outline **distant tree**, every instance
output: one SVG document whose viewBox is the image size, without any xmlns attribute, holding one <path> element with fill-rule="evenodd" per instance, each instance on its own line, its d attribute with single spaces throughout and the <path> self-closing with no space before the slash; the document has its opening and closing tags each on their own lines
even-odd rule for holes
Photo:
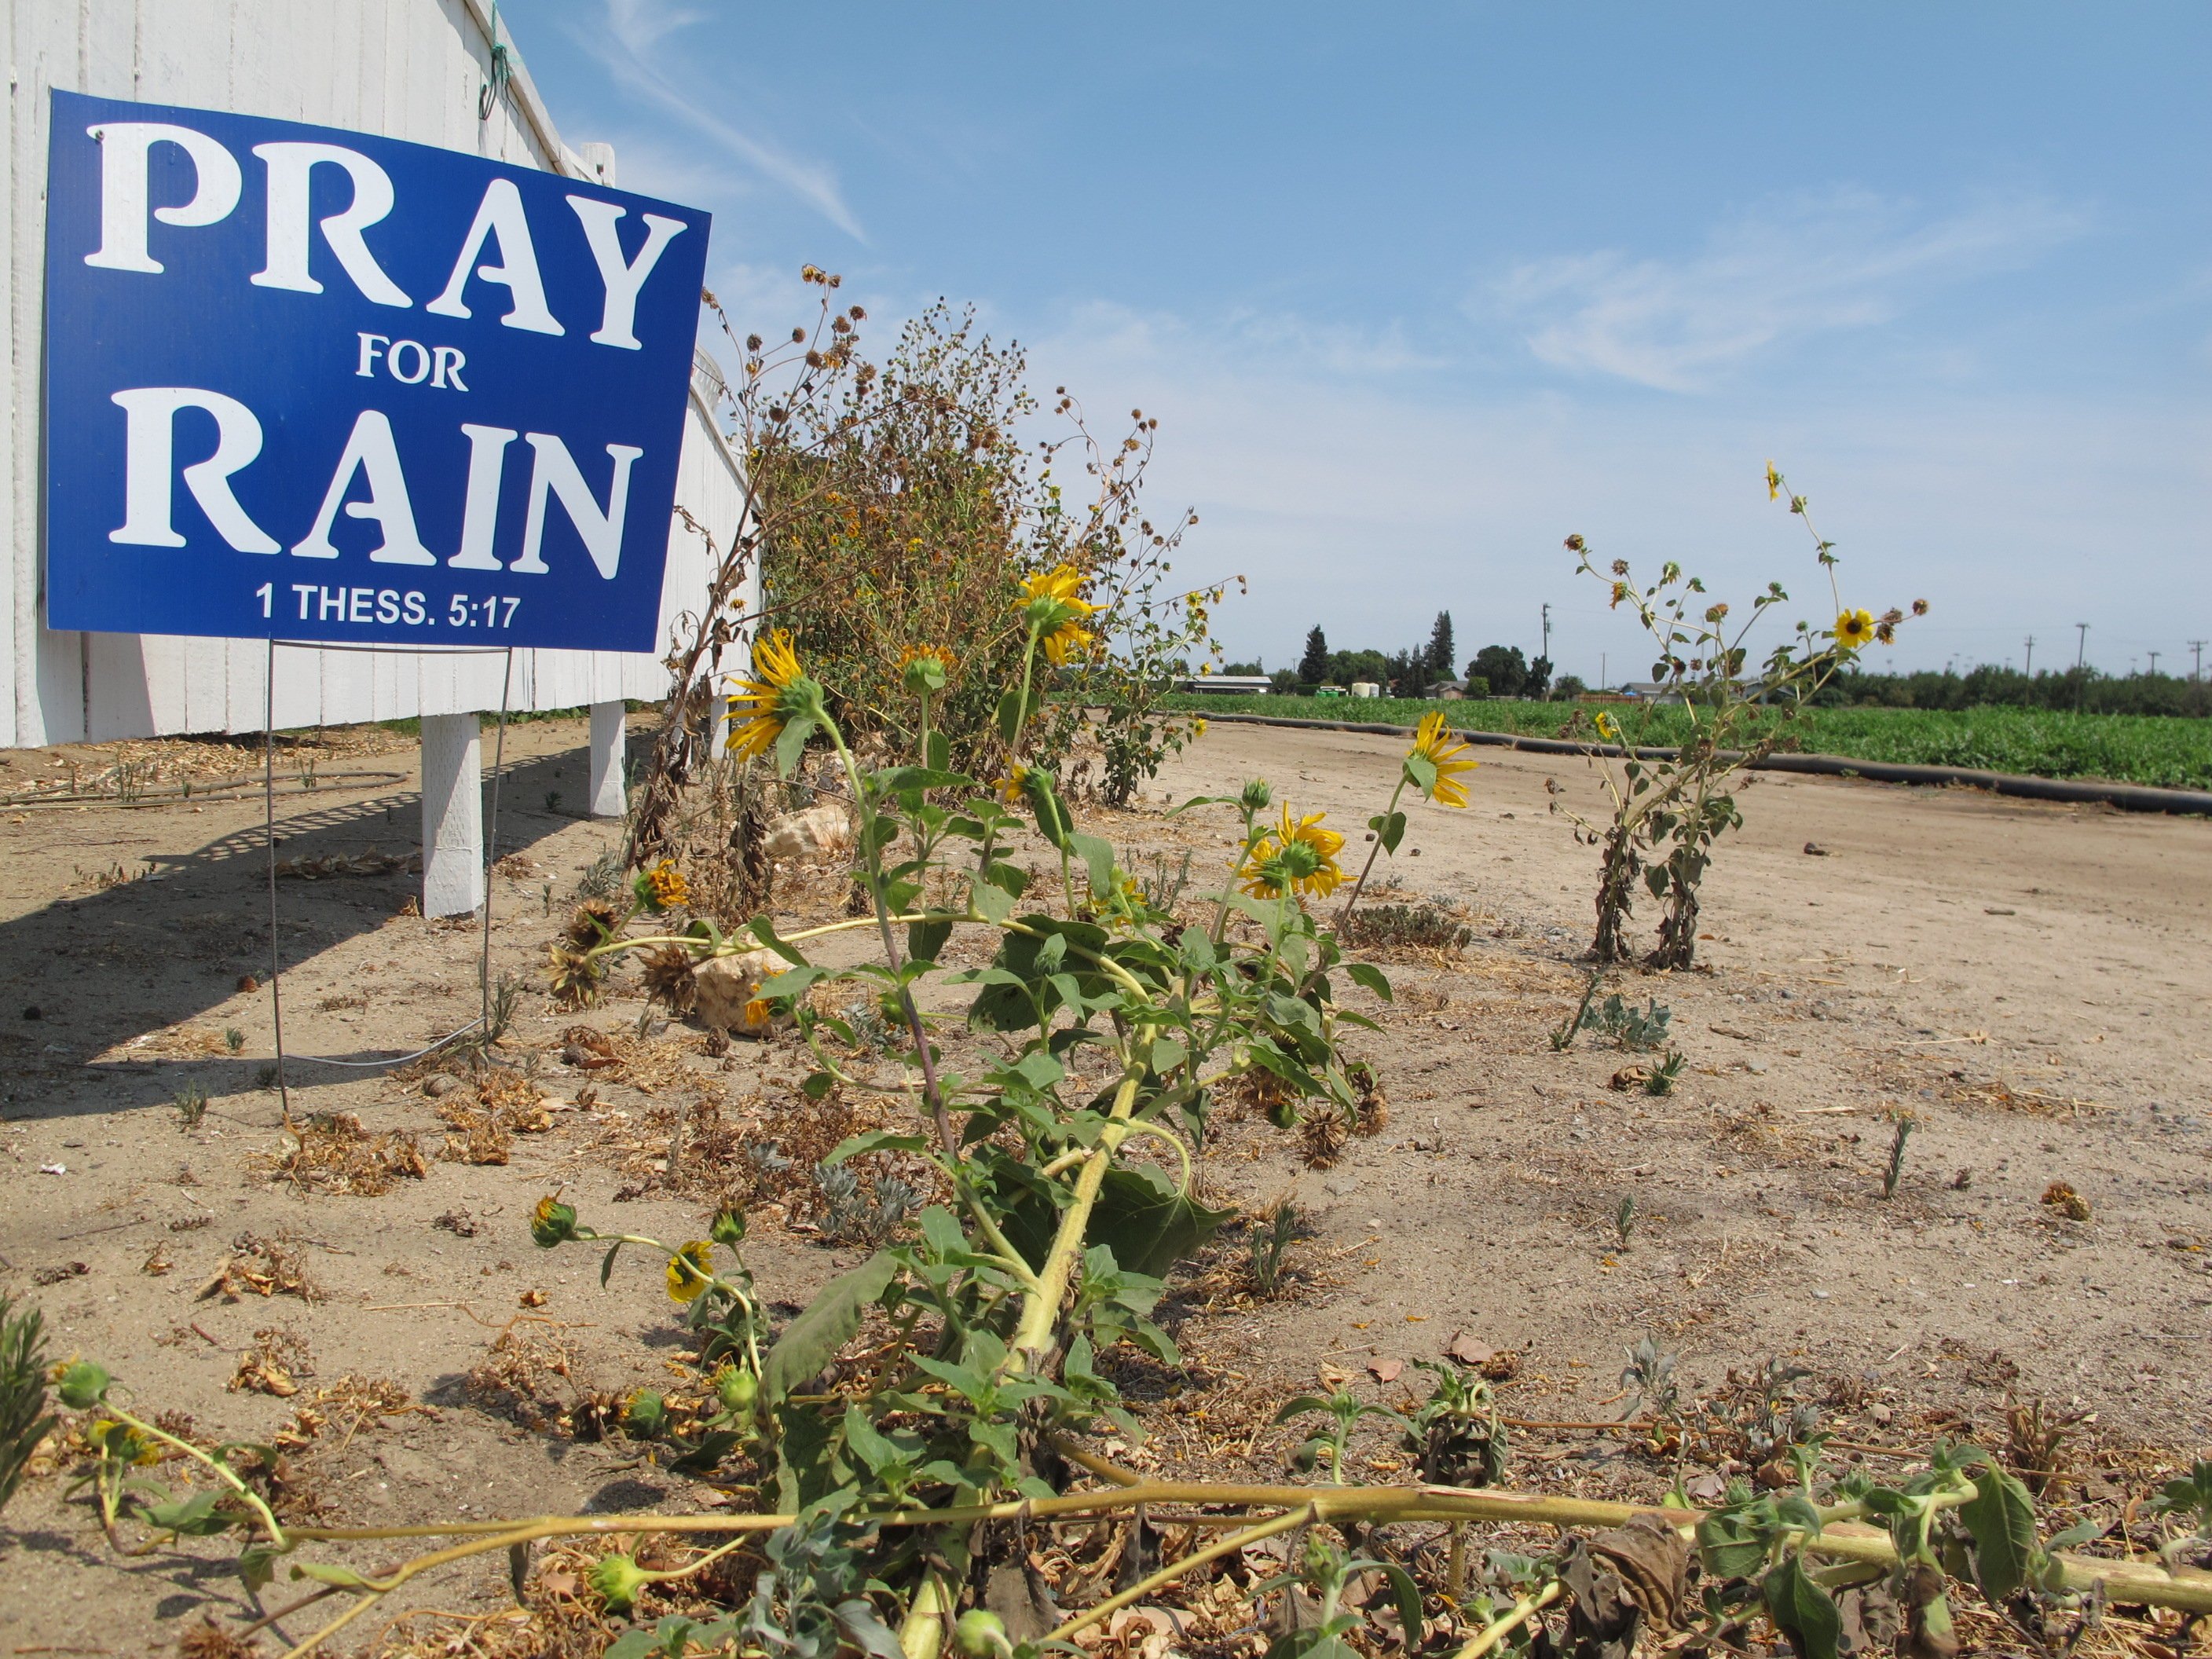
<svg viewBox="0 0 2212 1659">
<path fill-rule="evenodd" d="M 1346 687 L 1357 682 L 1382 683 L 1389 678 L 1389 662 L 1382 652 L 1371 649 L 1330 652 L 1326 660 L 1327 673 L 1322 677 L 1329 683 Z"/>
<path fill-rule="evenodd" d="M 1491 695 L 1501 697 L 1520 696 L 1529 672 L 1521 648 L 1492 644 L 1481 648 L 1467 666 L 1468 678 L 1480 677 L 1488 681 Z"/>
<path fill-rule="evenodd" d="M 1486 678 L 1479 675 L 1468 674 L 1465 683 L 1465 698 L 1471 700 L 1480 700 L 1488 698 L 1492 694 L 1490 684 Z"/>
<path fill-rule="evenodd" d="M 1328 679 L 1330 655 L 1323 629 L 1316 624 L 1309 633 L 1297 672 L 1300 683 L 1316 684 Z"/>
<path fill-rule="evenodd" d="M 1543 699 L 1548 696 L 1553 664 L 1548 657 L 1539 656 L 1529 664 L 1528 678 L 1522 688 L 1523 696 Z"/>
<path fill-rule="evenodd" d="M 1265 673 L 1263 661 L 1256 659 L 1250 662 L 1237 662 L 1226 664 L 1221 672 L 1226 675 L 1246 676 L 1258 676 Z"/>
<path fill-rule="evenodd" d="M 1455 655 L 1452 620 L 1449 611 L 1440 611 L 1436 617 L 1426 653 L 1426 665 L 1434 678 L 1441 679 L 1450 676 Z"/>
<path fill-rule="evenodd" d="M 1425 696 L 1429 686 L 1443 676 L 1433 669 L 1430 658 L 1430 647 L 1424 643 L 1392 654 L 1389 660 L 1388 672 L 1393 695 L 1404 697 L 1417 697 Z"/>
<path fill-rule="evenodd" d="M 1303 680 L 1298 671 L 1292 669 L 1281 669 L 1273 672 L 1269 677 L 1272 688 L 1274 692 L 1285 695 L 1293 694 Z"/>
<path fill-rule="evenodd" d="M 1579 698 L 1587 693 L 1588 688 L 1585 683 L 1578 677 L 1571 674 L 1560 677 L 1555 684 L 1554 690 L 1556 696 L 1562 700 L 1572 700 Z"/>
</svg>

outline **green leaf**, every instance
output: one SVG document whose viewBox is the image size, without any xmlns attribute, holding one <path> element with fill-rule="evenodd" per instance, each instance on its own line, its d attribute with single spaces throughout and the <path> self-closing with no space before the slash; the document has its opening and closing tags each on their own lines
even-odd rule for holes
<svg viewBox="0 0 2212 1659">
<path fill-rule="evenodd" d="M 1996 1604 L 2029 1580 L 2039 1554 L 2033 1498 L 2018 1479 L 1989 1462 L 1973 1474 L 1976 1496 L 1960 1507 L 1959 1514 L 1973 1538 L 1976 1578 L 1984 1595 Z"/>
<path fill-rule="evenodd" d="M 782 940 L 777 933 L 770 919 L 765 914 L 755 917 L 747 926 L 760 944 L 795 966 L 805 966 L 806 959 L 796 948 Z"/>
<path fill-rule="evenodd" d="M 1376 817 L 1369 821 L 1370 827 L 1379 837 L 1385 853 L 1394 855 L 1401 842 L 1407 823 L 1406 814 L 1399 811 Z"/>
<path fill-rule="evenodd" d="M 989 922 L 1001 922 L 1012 915 L 1016 897 L 993 881 L 977 881 L 971 889 L 970 902 L 974 911 Z"/>
<path fill-rule="evenodd" d="M 368 1580 L 353 1570 L 336 1565 L 315 1562 L 296 1562 L 290 1567 L 290 1575 L 294 1579 L 306 1578 L 329 1584 L 340 1589 L 366 1590 L 371 1588 Z"/>
<path fill-rule="evenodd" d="M 799 717 L 787 721 L 777 738 L 774 750 L 775 764 L 779 778 L 788 778 L 795 769 L 815 728 L 815 722 L 810 717 Z"/>
<path fill-rule="evenodd" d="M 1802 1659 L 1837 1659 L 1842 1623 L 1838 1609 L 1826 1590 L 1809 1577 L 1798 1554 L 1790 1553 L 1769 1570 L 1762 1581 L 1761 1592 L 1770 1617 L 1776 1625 L 1791 1634 Z"/>
<path fill-rule="evenodd" d="M 1766 1556 L 1767 1543 L 1765 1530 L 1756 1514 L 1742 1510 L 1720 1510 L 1709 1514 L 1698 1524 L 1696 1534 L 1701 1559 L 1707 1574 L 1717 1579 L 1745 1578 L 1755 1572 Z"/>
<path fill-rule="evenodd" d="M 1025 709 L 1022 690 L 1019 687 L 1008 689 L 1000 698 L 997 711 L 998 727 L 1002 739 L 1011 747 L 1015 744 L 1024 723 Z"/>
<path fill-rule="evenodd" d="M 1294 1398 L 1280 1407 L 1271 1421 L 1279 1425 L 1298 1416 L 1313 1413 L 1327 1413 L 1333 1409 L 1328 1398 L 1316 1395 L 1302 1395 Z"/>
<path fill-rule="evenodd" d="M 862 1132 L 847 1139 L 822 1159 L 823 1167 L 830 1167 L 853 1158 L 876 1151 L 923 1152 L 930 1145 L 924 1136 L 878 1129 Z"/>
<path fill-rule="evenodd" d="M 1084 861 L 1088 874 L 1091 895 L 1101 900 L 1113 890 L 1115 859 L 1113 846 L 1103 838 L 1080 834 L 1070 836 L 1068 842 L 1070 850 Z"/>
<path fill-rule="evenodd" d="M 946 734 L 940 731 L 932 731 L 928 734 L 925 747 L 925 763 L 931 769 L 941 772 L 950 770 L 950 743 Z"/>
<path fill-rule="evenodd" d="M 276 1562 L 281 1552 L 265 1543 L 256 1543 L 241 1551 L 237 1561 L 237 1571 L 246 1589 L 249 1594 L 256 1594 L 274 1581 Z"/>
<path fill-rule="evenodd" d="M 1403 1632 L 1403 1650 L 1409 1653 L 1417 1651 L 1422 1644 L 1425 1630 L 1422 1596 L 1413 1580 L 1403 1567 L 1391 1563 L 1376 1563 L 1390 1583 L 1395 1595 Z"/>
<path fill-rule="evenodd" d="M 232 1518 L 217 1513 L 218 1493 L 205 1490 L 181 1501 L 141 1506 L 144 1522 L 154 1528 L 181 1535 L 208 1536 L 228 1529 Z"/>
<path fill-rule="evenodd" d="M 858 1331 L 866 1308 L 882 1296 L 897 1272 L 896 1261 L 887 1252 L 879 1252 L 860 1267 L 830 1282 L 785 1329 L 763 1362 L 763 1394 L 769 1405 L 778 1405 L 799 1386 L 819 1373 Z"/>
<path fill-rule="evenodd" d="M 1394 994 L 1387 976 L 1377 968 L 1369 963 L 1353 963 L 1344 965 L 1348 977 L 1386 1001 L 1394 1001 Z"/>
<path fill-rule="evenodd" d="M 951 933 L 953 924 L 948 921 L 909 924 L 907 930 L 908 955 L 915 961 L 935 963 Z"/>
<path fill-rule="evenodd" d="M 618 1239 L 611 1245 L 603 1260 L 601 1273 L 601 1285 L 603 1289 L 607 1285 L 615 1261 L 625 1241 Z"/>
<path fill-rule="evenodd" d="M 1406 778 L 1425 796 L 1431 793 L 1435 787 L 1437 775 L 1434 762 L 1426 755 L 1416 752 L 1408 754 L 1403 758 L 1402 768 Z"/>
</svg>

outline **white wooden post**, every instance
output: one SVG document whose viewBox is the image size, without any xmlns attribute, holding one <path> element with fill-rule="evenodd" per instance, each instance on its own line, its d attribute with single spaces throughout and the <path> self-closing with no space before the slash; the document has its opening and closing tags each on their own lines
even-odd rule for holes
<svg viewBox="0 0 2212 1659">
<path fill-rule="evenodd" d="M 626 811 L 624 768 L 626 702 L 617 700 L 591 704 L 589 811 L 592 817 L 620 818 Z"/>
<path fill-rule="evenodd" d="M 423 915 L 432 917 L 473 913 L 483 900 L 483 859 L 480 716 L 473 714 L 422 716 L 422 722 Z"/>
</svg>

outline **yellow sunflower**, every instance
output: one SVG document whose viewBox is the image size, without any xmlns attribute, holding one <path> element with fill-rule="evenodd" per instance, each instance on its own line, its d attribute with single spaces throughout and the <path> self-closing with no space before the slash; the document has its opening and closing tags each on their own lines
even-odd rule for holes
<svg viewBox="0 0 2212 1659">
<path fill-rule="evenodd" d="M 1011 765 L 1007 775 L 996 781 L 994 787 L 1002 801 L 1009 806 L 1019 806 L 1024 799 L 1024 781 L 1029 769 L 1018 763 Z"/>
<path fill-rule="evenodd" d="M 670 860 L 663 859 L 644 875 L 644 885 L 651 904 L 657 910 L 689 903 L 688 880 Z"/>
<path fill-rule="evenodd" d="M 1085 578 L 1073 565 L 1062 564 L 1050 571 L 1032 575 L 1024 581 L 1021 598 L 1016 605 L 1038 629 L 1038 636 L 1048 659 L 1057 666 L 1088 653 L 1097 644 L 1096 635 L 1079 623 L 1102 608 L 1079 597 Z"/>
<path fill-rule="evenodd" d="M 1279 823 L 1254 845 L 1242 870 L 1245 891 L 1256 897 L 1276 898 L 1287 890 L 1304 896 L 1327 897 L 1344 878 L 1335 858 L 1344 844 L 1343 836 L 1319 827 L 1326 814 L 1317 813 L 1294 819 L 1287 805 L 1283 805 Z"/>
<path fill-rule="evenodd" d="M 1458 781 L 1457 775 L 1474 769 L 1480 763 L 1472 759 L 1460 759 L 1470 745 L 1456 740 L 1448 729 L 1442 712 L 1431 712 L 1419 724 L 1412 754 L 1426 757 L 1436 769 L 1435 782 L 1424 793 L 1435 802 L 1454 808 L 1464 808 L 1469 803 L 1464 785 Z"/>
<path fill-rule="evenodd" d="M 1838 615 L 1834 626 L 1834 637 L 1838 646 L 1854 649 L 1863 647 L 1875 637 L 1875 620 L 1870 612 L 1863 609 L 1844 611 Z"/>
<path fill-rule="evenodd" d="M 817 698 L 811 681 L 805 678 L 787 630 L 778 629 L 756 641 L 752 651 L 752 674 L 738 677 L 741 690 L 728 700 L 732 721 L 743 721 L 732 741 L 732 752 L 739 758 L 750 760 L 771 750 L 790 718 L 813 707 Z"/>
<path fill-rule="evenodd" d="M 941 647 L 926 645 L 905 647 L 898 664 L 902 684 L 909 693 L 916 695 L 942 690 L 951 678 L 952 666 L 951 653 Z"/>
<path fill-rule="evenodd" d="M 669 1297 L 679 1304 L 690 1304 L 706 1289 L 712 1277 L 714 1245 L 710 1240 L 694 1240 L 684 1244 L 669 1260 L 666 1270 L 666 1283 Z"/>
<path fill-rule="evenodd" d="M 1782 478 L 1771 459 L 1766 464 L 1765 477 L 1769 491 L 1770 501 L 1778 499 Z"/>
</svg>

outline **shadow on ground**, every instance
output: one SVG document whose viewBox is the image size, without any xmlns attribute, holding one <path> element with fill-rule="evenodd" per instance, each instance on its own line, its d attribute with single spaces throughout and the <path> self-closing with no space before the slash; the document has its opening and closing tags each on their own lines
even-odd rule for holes
<svg viewBox="0 0 2212 1659">
<path fill-rule="evenodd" d="M 95 1058 L 205 1014 L 235 997 L 249 975 L 265 991 L 270 971 L 269 869 L 263 826 L 254 822 L 182 854 L 133 847 L 126 859 L 96 843 L 56 849 L 56 861 L 90 851 L 100 865 L 151 872 L 82 896 L 57 899 L 0 924 L 0 1097 L 7 1118 L 63 1117 L 167 1101 L 184 1075 L 211 1097 L 257 1088 L 274 1047 L 264 1036 L 236 1057 L 191 1055 L 188 1073 L 178 1060 Z M 420 891 L 420 877 L 403 870 L 276 882 L 282 958 L 288 988 L 302 964 L 337 945 L 381 929 Z M 357 856 L 372 849 L 402 858 L 419 849 L 421 795 L 413 789 L 300 807 L 297 796 L 279 796 L 276 857 L 283 861 Z M 512 763 L 501 774 L 495 857 L 526 852 L 576 821 L 574 813 L 545 809 L 564 784 L 575 799 L 576 754 L 557 753 Z M 296 1087 L 366 1074 L 288 1059 L 288 1076 Z M 155 835 L 182 829 L 173 811 L 155 814 Z M 334 1056 L 356 1060 L 387 1059 L 396 1051 L 380 1047 Z M 303 1047 L 293 1032 L 297 1006 L 287 997 L 288 1051 Z M 473 930 L 476 921 L 460 917 L 432 926 Z M 412 1037 L 420 1044 L 446 1034 L 428 1029 Z"/>
</svg>

